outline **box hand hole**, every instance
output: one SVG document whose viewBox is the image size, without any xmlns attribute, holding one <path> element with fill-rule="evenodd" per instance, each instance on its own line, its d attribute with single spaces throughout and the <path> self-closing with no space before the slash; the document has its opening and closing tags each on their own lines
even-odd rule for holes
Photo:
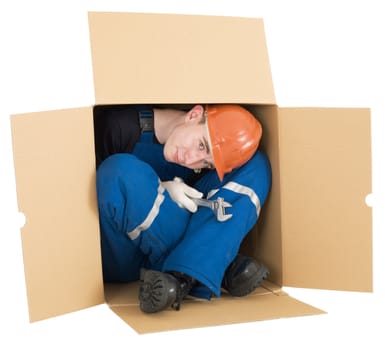
<svg viewBox="0 0 385 350">
<path fill-rule="evenodd" d="M 365 198 L 365 202 L 368 207 L 373 207 L 375 204 L 375 195 L 373 193 L 369 193 Z"/>
<path fill-rule="evenodd" d="M 19 228 L 21 228 L 25 226 L 26 221 L 26 217 L 24 213 L 20 212 L 18 212 L 17 215 L 16 220 Z"/>
</svg>

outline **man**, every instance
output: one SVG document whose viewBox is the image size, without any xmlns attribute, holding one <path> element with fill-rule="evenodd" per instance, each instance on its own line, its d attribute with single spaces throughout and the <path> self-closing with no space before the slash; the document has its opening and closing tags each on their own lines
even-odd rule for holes
<svg viewBox="0 0 385 350">
<path fill-rule="evenodd" d="M 271 187 L 271 173 L 269 161 L 263 152 L 258 149 L 262 131 L 261 125 L 254 116 L 239 105 L 196 105 L 186 111 L 177 109 L 159 108 L 148 108 L 144 106 L 117 105 L 94 107 L 95 141 L 97 164 L 97 190 L 101 230 L 103 273 L 105 282 L 126 282 L 140 279 L 139 301 L 141 310 L 147 313 L 157 312 L 171 307 L 178 310 L 183 299 L 188 295 L 210 299 L 212 295 L 219 297 L 222 287 L 234 296 L 247 295 L 260 285 L 268 273 L 267 267 L 251 258 L 238 255 L 238 250 L 243 239 L 255 224 Z M 226 210 L 233 216 L 225 221 L 219 221 L 209 208 L 197 206 L 194 199 L 203 197 L 213 199 L 221 197 L 232 206 Z"/>
</svg>

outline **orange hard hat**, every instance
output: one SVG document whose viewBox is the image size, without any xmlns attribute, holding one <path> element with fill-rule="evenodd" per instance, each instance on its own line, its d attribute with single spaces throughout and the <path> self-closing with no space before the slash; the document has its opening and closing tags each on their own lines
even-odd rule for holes
<svg viewBox="0 0 385 350">
<path fill-rule="evenodd" d="M 262 127 L 258 120 L 248 111 L 244 108 L 238 105 L 208 105 L 206 108 L 207 125 L 210 145 L 212 151 L 214 163 L 218 175 L 221 181 L 222 181 L 225 174 L 244 164 L 253 156 L 259 145 L 262 134 Z"/>
</svg>

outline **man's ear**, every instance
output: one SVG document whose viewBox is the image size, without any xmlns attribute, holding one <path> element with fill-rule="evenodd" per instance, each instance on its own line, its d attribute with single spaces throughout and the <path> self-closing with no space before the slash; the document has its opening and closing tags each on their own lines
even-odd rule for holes
<svg viewBox="0 0 385 350">
<path fill-rule="evenodd" d="M 203 116 L 204 110 L 204 109 L 202 105 L 196 105 L 187 113 L 186 118 L 186 122 L 189 121 L 195 120 L 196 118 L 200 118 Z"/>
</svg>

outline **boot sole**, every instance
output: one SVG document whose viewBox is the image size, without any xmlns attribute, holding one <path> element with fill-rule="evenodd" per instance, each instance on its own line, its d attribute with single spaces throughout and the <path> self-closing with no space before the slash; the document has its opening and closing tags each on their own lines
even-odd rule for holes
<svg viewBox="0 0 385 350">
<path fill-rule="evenodd" d="M 175 295 L 171 292 L 175 289 L 172 284 L 164 274 L 160 272 L 151 270 L 141 271 L 141 281 L 139 289 L 139 302 L 140 308 L 143 312 L 148 313 L 153 313 L 158 312 L 167 308 L 175 301 Z"/>
</svg>

